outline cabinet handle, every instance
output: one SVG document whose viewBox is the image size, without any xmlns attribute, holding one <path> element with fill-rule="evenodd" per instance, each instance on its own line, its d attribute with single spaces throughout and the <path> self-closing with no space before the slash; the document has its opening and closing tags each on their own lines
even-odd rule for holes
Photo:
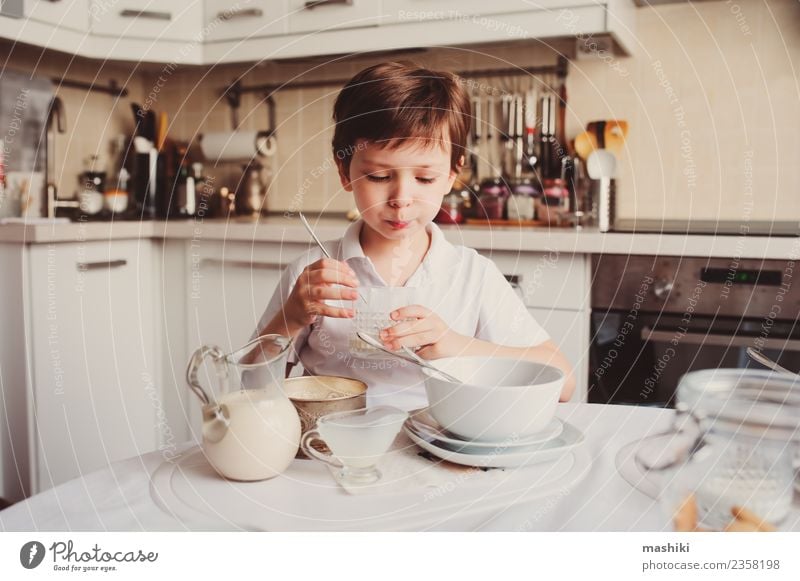
<svg viewBox="0 0 800 581">
<path fill-rule="evenodd" d="M 283 269 L 286 265 L 277 263 L 256 262 L 252 262 L 244 260 L 229 260 L 210 258 L 206 258 L 200 260 L 200 267 L 207 266 L 223 266 L 239 268 L 258 269 Z"/>
<path fill-rule="evenodd" d="M 643 326 L 640 334 L 642 341 L 669 342 L 673 340 L 692 345 L 702 345 L 718 347 L 751 347 L 755 345 L 756 337 L 748 336 L 734 336 L 713 334 L 687 333 L 676 339 L 678 331 L 662 331 L 654 330 L 649 327 Z M 760 348 L 777 349 L 787 351 L 800 351 L 800 340 L 768 338 L 759 340 Z"/>
<path fill-rule="evenodd" d="M 146 10 L 141 10 L 125 9 L 119 12 L 120 17 L 127 18 L 142 18 L 156 20 L 162 20 L 169 21 L 173 18 L 171 12 L 166 12 Z"/>
<path fill-rule="evenodd" d="M 243 9 L 240 8 L 236 9 L 232 9 L 218 12 L 216 16 L 217 19 L 223 21 L 229 21 L 242 18 L 259 18 L 263 16 L 263 10 L 259 8 L 255 8 Z"/>
<path fill-rule="evenodd" d="M 504 275 L 504 278 L 508 281 L 510 285 L 519 296 L 524 300 L 524 292 L 521 286 L 521 275 Z"/>
<path fill-rule="evenodd" d="M 353 0 L 307 0 L 304 5 L 304 9 L 309 10 L 319 7 L 329 5 L 345 5 L 350 6 L 353 4 Z"/>
<path fill-rule="evenodd" d="M 127 265 L 127 260 L 121 259 L 119 260 L 88 262 L 80 262 L 76 263 L 77 270 L 82 271 L 106 269 L 118 268 Z"/>
</svg>

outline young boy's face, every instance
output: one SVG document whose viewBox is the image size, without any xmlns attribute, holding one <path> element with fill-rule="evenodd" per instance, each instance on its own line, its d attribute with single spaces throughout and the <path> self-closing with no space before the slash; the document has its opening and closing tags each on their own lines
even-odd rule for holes
<svg viewBox="0 0 800 581">
<path fill-rule="evenodd" d="M 433 220 L 441 205 L 443 197 L 451 190 L 456 174 L 451 171 L 451 158 L 449 145 L 443 145 L 440 141 L 433 144 L 410 140 L 397 147 L 382 147 L 378 144 L 361 142 L 355 149 L 350 165 L 349 175 L 345 175 L 340 166 L 340 176 L 344 189 L 353 192 L 357 207 L 365 223 L 374 231 L 387 239 L 400 240 L 417 233 Z"/>
</svg>

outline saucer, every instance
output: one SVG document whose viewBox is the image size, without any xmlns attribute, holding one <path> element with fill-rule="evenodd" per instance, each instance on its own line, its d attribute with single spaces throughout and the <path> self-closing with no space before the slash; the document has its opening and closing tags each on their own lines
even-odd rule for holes
<svg viewBox="0 0 800 581">
<path fill-rule="evenodd" d="M 411 412 L 407 422 L 413 425 L 415 432 L 426 439 L 434 440 L 445 448 L 458 452 L 471 453 L 489 453 L 494 450 L 508 450 L 528 447 L 545 443 L 561 435 L 565 425 L 560 419 L 555 418 L 541 431 L 522 438 L 514 438 L 510 437 L 500 442 L 493 442 L 466 440 L 442 427 L 433 417 L 425 407 Z"/>
<path fill-rule="evenodd" d="M 584 441 L 584 434 L 575 427 L 567 422 L 562 422 L 562 431 L 560 435 L 545 442 L 525 447 L 507 448 L 496 450 L 458 450 L 451 448 L 448 444 L 437 439 L 420 433 L 415 428 L 414 424 L 407 420 L 403 427 L 406 434 L 421 448 L 439 458 L 453 463 L 481 468 L 504 468 L 528 466 L 558 459 L 578 448 Z"/>
</svg>

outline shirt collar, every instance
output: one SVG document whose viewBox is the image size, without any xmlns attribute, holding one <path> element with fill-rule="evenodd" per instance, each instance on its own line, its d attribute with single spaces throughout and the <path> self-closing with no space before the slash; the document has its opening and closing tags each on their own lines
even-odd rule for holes
<svg viewBox="0 0 800 581">
<path fill-rule="evenodd" d="M 430 223 L 425 227 L 431 237 L 430 246 L 421 264 L 405 284 L 409 286 L 416 286 L 422 284 L 456 264 L 457 258 L 453 245 L 447 241 L 441 229 L 434 223 Z M 370 262 L 369 258 L 364 254 L 360 241 L 360 233 L 364 221 L 360 219 L 349 226 L 341 240 L 338 254 L 340 260 L 359 259 Z"/>
</svg>

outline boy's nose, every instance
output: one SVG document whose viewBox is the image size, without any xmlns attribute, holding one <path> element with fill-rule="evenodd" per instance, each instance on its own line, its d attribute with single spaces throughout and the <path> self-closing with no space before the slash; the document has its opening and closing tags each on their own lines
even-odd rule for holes
<svg viewBox="0 0 800 581">
<path fill-rule="evenodd" d="M 413 195 L 408 187 L 400 185 L 391 193 L 388 203 L 392 208 L 400 208 L 410 206 L 413 202 Z"/>
</svg>

